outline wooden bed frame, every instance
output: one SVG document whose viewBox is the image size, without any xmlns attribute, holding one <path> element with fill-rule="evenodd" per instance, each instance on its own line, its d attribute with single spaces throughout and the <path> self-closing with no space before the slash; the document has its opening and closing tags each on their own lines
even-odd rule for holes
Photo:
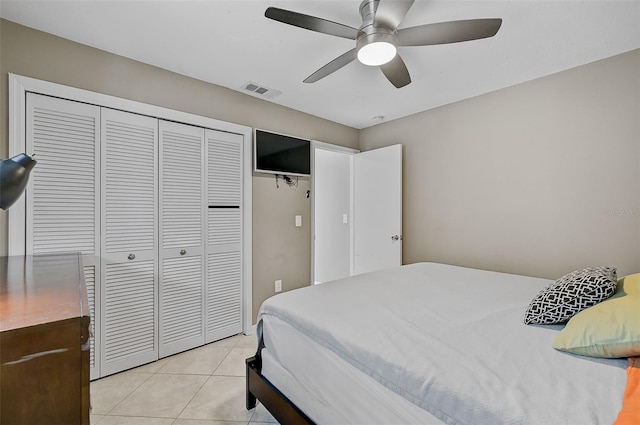
<svg viewBox="0 0 640 425">
<path fill-rule="evenodd" d="M 290 400 L 261 374 L 262 364 L 261 351 L 262 345 L 261 343 L 255 356 L 246 359 L 246 405 L 247 411 L 256 407 L 256 400 L 259 400 L 281 425 L 315 425 L 315 423 Z"/>
</svg>

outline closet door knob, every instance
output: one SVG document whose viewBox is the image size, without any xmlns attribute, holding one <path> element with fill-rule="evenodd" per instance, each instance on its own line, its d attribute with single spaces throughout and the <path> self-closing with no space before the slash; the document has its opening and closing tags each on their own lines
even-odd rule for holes
<svg viewBox="0 0 640 425">
<path fill-rule="evenodd" d="M 135 254 L 131 253 L 132 254 L 129 254 L 127 258 L 129 259 L 127 260 L 131 260 L 135 259 Z"/>
<path fill-rule="evenodd" d="M 186 250 L 183 249 L 180 251 L 180 255 L 185 255 L 186 254 Z"/>
</svg>

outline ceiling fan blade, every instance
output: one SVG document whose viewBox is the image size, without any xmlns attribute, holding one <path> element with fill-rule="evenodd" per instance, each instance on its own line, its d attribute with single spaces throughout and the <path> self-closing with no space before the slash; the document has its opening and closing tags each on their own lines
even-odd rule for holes
<svg viewBox="0 0 640 425">
<path fill-rule="evenodd" d="M 494 19 L 477 19 L 445 22 L 428 24 L 402 29 L 397 31 L 398 46 L 418 46 L 444 44 L 460 42 L 491 37 L 497 33 L 502 23 L 502 19 L 496 18 Z"/>
<path fill-rule="evenodd" d="M 356 59 L 357 55 L 357 50 L 358 49 L 354 48 L 333 60 L 322 67 L 308 77 L 303 81 L 306 83 L 313 83 L 327 76 L 348 64 Z"/>
<path fill-rule="evenodd" d="M 298 27 L 322 33 L 336 36 L 353 40 L 357 39 L 358 29 L 345 25 L 320 18 L 274 7 L 268 7 L 265 12 L 265 17 L 287 24 Z"/>
<path fill-rule="evenodd" d="M 397 88 L 403 87 L 411 83 L 411 79 L 407 68 L 404 62 L 398 53 L 390 62 L 389 62 L 380 66 L 380 68 L 389 81 Z"/>
<path fill-rule="evenodd" d="M 374 19 L 374 26 L 382 26 L 392 30 L 395 30 L 399 25 L 406 14 L 413 4 L 415 0 L 381 0 L 378 4 Z"/>
</svg>

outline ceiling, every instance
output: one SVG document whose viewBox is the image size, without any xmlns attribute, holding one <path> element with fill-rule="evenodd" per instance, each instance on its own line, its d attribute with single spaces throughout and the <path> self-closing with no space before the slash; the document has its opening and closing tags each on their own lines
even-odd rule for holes
<svg viewBox="0 0 640 425">
<path fill-rule="evenodd" d="M 264 11 L 269 5 L 320 17 L 355 27 L 360 25 L 359 0 L 324 1 L 133 1 L 58 1 L 0 0 L 0 17 L 78 42 L 191 77 L 259 97 L 245 90 L 246 83 L 251 82 L 282 93 L 268 101 L 359 129 L 493 91 L 635 49 L 640 48 L 640 0 L 622 1 L 533 1 L 513 0 L 491 1 L 416 1 L 399 27 L 406 27 L 441 21 L 481 18 L 503 18 L 503 25 L 494 38 L 447 45 L 398 48 L 411 74 L 412 83 L 400 90 L 391 85 L 377 67 L 369 67 L 356 61 L 314 84 L 303 83 L 304 79 L 325 64 L 355 46 L 353 41 L 301 29 L 264 18 Z"/>
</svg>

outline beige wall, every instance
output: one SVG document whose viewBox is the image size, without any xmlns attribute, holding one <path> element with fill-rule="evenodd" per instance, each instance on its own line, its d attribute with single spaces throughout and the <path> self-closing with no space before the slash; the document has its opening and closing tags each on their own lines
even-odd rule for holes
<svg viewBox="0 0 640 425">
<path fill-rule="evenodd" d="M 275 280 L 282 280 L 282 290 L 286 291 L 310 284 L 311 264 L 311 201 L 306 196 L 306 191 L 310 189 L 310 178 L 299 178 L 297 190 L 293 190 L 280 179 L 278 189 L 276 189 L 275 177 L 253 179 L 253 203 L 261 206 L 259 211 L 254 208 L 253 221 L 253 237 L 254 251 L 253 274 L 254 288 L 253 292 L 254 320 L 261 303 L 274 293 Z M 302 215 L 302 227 L 295 227 L 295 215 Z M 260 262 L 255 260 L 255 255 L 259 255 Z M 256 252 L 259 246 L 260 252 Z"/>
<path fill-rule="evenodd" d="M 183 76 L 44 33 L 0 19 L 0 158 L 6 158 L 8 150 L 8 72 L 178 110 L 235 123 L 356 148 L 359 136 L 357 130 L 271 103 L 221 87 Z M 309 185 L 308 181 L 301 181 L 297 192 L 293 192 L 286 186 L 277 191 L 273 177 L 253 176 L 253 292 L 254 314 L 262 301 L 274 293 L 274 279 L 283 279 L 284 289 L 308 285 L 310 278 L 310 202 L 304 195 Z M 7 253 L 6 212 L 0 210 L 0 255 Z M 294 228 L 294 214 L 302 214 L 304 227 Z"/>
<path fill-rule="evenodd" d="M 360 132 L 360 149 L 365 150 L 397 143 L 404 144 L 403 210 L 404 262 L 432 261 L 551 278 L 584 266 L 607 264 L 618 267 L 619 275 L 640 271 L 640 50 L 631 52 L 499 91 L 366 129 Z"/>
</svg>

